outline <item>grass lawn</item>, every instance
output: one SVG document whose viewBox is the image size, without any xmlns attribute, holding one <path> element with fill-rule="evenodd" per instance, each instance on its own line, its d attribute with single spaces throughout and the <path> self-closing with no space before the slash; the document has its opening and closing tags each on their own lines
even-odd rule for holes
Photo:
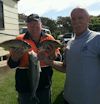
<svg viewBox="0 0 100 104">
<path fill-rule="evenodd" d="M 14 84 L 15 86 L 14 80 L 15 76 L 14 75 L 15 73 L 14 72 L 16 71 L 12 70 L 5 70 L 8 68 L 4 68 L 4 71 L 3 69 L 2 71 L 3 68 L 0 68 L 0 104 L 17 104 L 17 99 L 16 101 L 17 95 L 17 93 L 16 95 Z M 52 81 L 53 79 L 52 86 L 52 104 L 62 104 L 62 94 L 64 81 L 65 75 L 62 73 L 55 71 L 54 72 L 53 78 Z"/>
</svg>

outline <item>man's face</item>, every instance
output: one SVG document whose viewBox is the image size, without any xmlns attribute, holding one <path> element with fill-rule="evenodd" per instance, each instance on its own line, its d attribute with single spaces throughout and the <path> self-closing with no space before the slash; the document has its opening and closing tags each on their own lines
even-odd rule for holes
<svg viewBox="0 0 100 104">
<path fill-rule="evenodd" d="M 41 23 L 40 21 L 30 21 L 32 22 L 27 23 L 28 31 L 33 35 L 39 35 L 41 31 L 41 26 L 42 28 Z"/>
<path fill-rule="evenodd" d="M 76 34 L 78 36 L 85 32 L 88 26 L 89 21 L 89 17 L 84 11 L 80 10 L 78 10 L 74 11 L 71 15 L 71 19 L 73 30 Z"/>
</svg>

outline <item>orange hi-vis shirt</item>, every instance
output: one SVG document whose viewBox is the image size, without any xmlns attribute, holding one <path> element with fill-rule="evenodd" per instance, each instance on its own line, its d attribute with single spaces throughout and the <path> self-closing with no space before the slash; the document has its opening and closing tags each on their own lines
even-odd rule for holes
<svg viewBox="0 0 100 104">
<path fill-rule="evenodd" d="M 24 39 L 25 34 L 21 34 L 23 35 L 19 35 L 16 39 L 25 41 L 26 42 L 31 45 L 32 48 L 27 52 L 25 53 L 24 54 L 20 60 L 20 63 L 18 67 L 28 67 L 29 63 L 29 56 L 28 52 L 32 51 L 32 50 L 36 53 L 38 53 L 38 49 L 35 44 L 33 40 L 29 39 Z M 47 40 L 54 40 L 54 37 L 48 34 L 45 35 L 47 36 L 41 36 L 40 42 Z M 42 67 L 46 67 L 49 65 L 46 65 L 44 61 L 40 61 L 41 68 Z"/>
</svg>

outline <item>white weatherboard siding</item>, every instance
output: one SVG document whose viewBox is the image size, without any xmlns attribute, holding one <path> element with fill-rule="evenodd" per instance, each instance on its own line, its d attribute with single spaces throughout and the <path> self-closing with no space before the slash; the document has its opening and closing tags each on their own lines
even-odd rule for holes
<svg viewBox="0 0 100 104">
<path fill-rule="evenodd" d="M 19 28 L 18 17 L 18 13 L 17 2 L 16 2 L 12 0 L 3 0 L 3 4 L 4 14 L 4 26 L 5 26 L 4 30 L 0 30 L 0 33 L 4 33 L 12 35 L 18 35 L 19 33 Z"/>
<path fill-rule="evenodd" d="M 12 39 L 17 37 L 16 36 L 19 34 L 19 30 L 18 15 L 18 11 L 17 0 L 2 0 L 3 2 L 3 6 L 4 20 L 4 29 L 2 30 L 0 30 L 0 43 L 6 40 Z M 0 56 L 4 55 L 8 53 L 9 52 L 5 51 L 0 47 Z"/>
</svg>

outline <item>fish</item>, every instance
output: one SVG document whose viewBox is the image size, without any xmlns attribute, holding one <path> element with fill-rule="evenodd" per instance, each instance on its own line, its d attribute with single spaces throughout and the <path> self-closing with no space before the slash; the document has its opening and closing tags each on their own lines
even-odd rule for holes
<svg viewBox="0 0 100 104">
<path fill-rule="evenodd" d="M 54 47 L 52 48 L 57 49 L 59 47 L 63 47 L 63 44 L 58 40 L 46 40 L 44 41 L 43 41 L 40 43 L 40 47 L 44 47 L 42 48 L 47 49 L 48 47 L 49 46 Z"/>
<path fill-rule="evenodd" d="M 18 48 L 23 48 L 25 50 L 23 51 L 28 51 L 31 47 L 27 42 L 20 40 L 14 39 L 10 39 L 12 40 L 3 41 L 5 42 L 0 43 L 0 47 L 4 48 L 5 50 L 9 50 L 11 48 L 17 49 Z"/>
<path fill-rule="evenodd" d="M 63 44 L 58 40 L 45 40 L 41 42 L 39 48 L 39 52 L 42 53 L 44 52 L 47 57 L 48 55 L 49 59 L 51 59 L 51 60 L 56 58 L 56 54 L 57 50 L 61 50 L 63 48 Z M 44 59 L 44 56 L 43 58 L 41 54 L 40 59 Z M 51 52 L 51 50 L 52 50 L 52 51 Z"/>
<path fill-rule="evenodd" d="M 29 52 L 29 66 L 28 73 L 30 84 L 30 88 L 32 92 L 32 97 L 35 98 L 36 98 L 36 91 L 38 87 L 39 84 L 40 74 L 41 71 L 40 62 L 37 57 L 37 54 L 32 50 L 33 51 Z"/>
</svg>

